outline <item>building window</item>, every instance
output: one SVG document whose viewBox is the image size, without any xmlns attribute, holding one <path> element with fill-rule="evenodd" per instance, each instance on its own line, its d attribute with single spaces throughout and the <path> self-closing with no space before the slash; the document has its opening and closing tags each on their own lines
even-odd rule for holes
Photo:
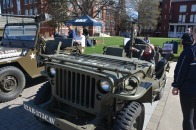
<svg viewBox="0 0 196 130">
<path fill-rule="evenodd" d="M 7 0 L 7 7 L 9 7 L 10 1 L 11 0 Z"/>
<path fill-rule="evenodd" d="M 178 22 L 181 23 L 185 23 L 186 15 L 179 15 L 179 19 Z"/>
<path fill-rule="evenodd" d="M 1 15 L 1 2 L 0 4 L 0 17 Z"/>
<path fill-rule="evenodd" d="M 29 15 L 33 15 L 33 10 L 31 8 L 29 11 Z"/>
<path fill-rule="evenodd" d="M 25 5 L 28 5 L 29 4 L 29 0 L 25 0 Z"/>
<path fill-rule="evenodd" d="M 32 0 L 29 0 L 29 4 L 32 4 Z"/>
<path fill-rule="evenodd" d="M 191 12 L 196 12 L 196 4 L 193 4 L 191 8 Z"/>
<path fill-rule="evenodd" d="M 10 0 L 10 8 L 13 8 L 13 0 Z"/>
<path fill-rule="evenodd" d="M 34 10 L 34 14 L 38 14 L 37 9 L 35 6 Z"/>
<path fill-rule="evenodd" d="M 3 0 L 3 9 L 7 8 L 6 7 L 6 5 L 5 0 Z"/>
<path fill-rule="evenodd" d="M 100 33 L 101 31 L 101 27 L 99 26 L 96 27 L 97 33 Z"/>
<path fill-rule="evenodd" d="M 34 3 L 37 3 L 37 0 L 34 0 Z"/>
<path fill-rule="evenodd" d="M 180 5 L 180 12 L 186 12 L 187 5 L 186 7 L 186 5 Z"/>
<path fill-rule="evenodd" d="M 173 20 L 173 16 L 171 14 L 170 16 L 170 22 L 174 21 Z"/>
<path fill-rule="evenodd" d="M 165 20 L 166 18 L 166 14 L 164 18 Z"/>
<path fill-rule="evenodd" d="M 184 32 L 185 28 L 184 26 L 178 26 L 177 28 L 177 32 Z"/>
<path fill-rule="evenodd" d="M 190 23 L 196 23 L 196 14 L 194 15 L 190 15 Z"/>
<path fill-rule="evenodd" d="M 25 15 L 28 15 L 28 10 L 25 10 Z"/>
</svg>

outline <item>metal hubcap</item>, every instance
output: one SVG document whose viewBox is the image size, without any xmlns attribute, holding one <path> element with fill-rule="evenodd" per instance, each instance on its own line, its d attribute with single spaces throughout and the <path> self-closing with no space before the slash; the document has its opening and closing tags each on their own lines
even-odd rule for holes
<svg viewBox="0 0 196 130">
<path fill-rule="evenodd" d="M 9 92 L 13 90 L 17 87 L 17 82 L 15 77 L 11 76 L 5 76 L 1 81 L 1 89 L 5 92 Z"/>
</svg>

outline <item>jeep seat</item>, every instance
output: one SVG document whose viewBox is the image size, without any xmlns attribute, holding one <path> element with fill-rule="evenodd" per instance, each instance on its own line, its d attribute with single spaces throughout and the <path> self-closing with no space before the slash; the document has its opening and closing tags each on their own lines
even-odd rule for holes
<svg viewBox="0 0 196 130">
<path fill-rule="evenodd" d="M 109 55 L 115 56 L 124 57 L 126 56 L 126 54 L 123 48 L 117 47 L 107 47 L 105 51 L 104 50 L 104 54 Z"/>
<path fill-rule="evenodd" d="M 55 38 L 55 42 L 59 43 L 60 41 L 62 43 L 60 49 L 64 49 L 68 47 L 72 47 L 74 42 L 75 41 L 71 38 L 67 38 L 57 37 Z"/>
</svg>

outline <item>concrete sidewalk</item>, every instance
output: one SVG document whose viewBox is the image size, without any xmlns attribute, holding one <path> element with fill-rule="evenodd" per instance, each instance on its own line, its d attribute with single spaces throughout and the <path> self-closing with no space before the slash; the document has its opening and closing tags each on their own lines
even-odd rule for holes
<svg viewBox="0 0 196 130">
<path fill-rule="evenodd" d="M 170 63 L 171 67 L 170 71 L 171 72 L 167 73 L 167 81 L 166 86 L 164 92 L 164 94 L 162 98 L 158 103 L 155 109 L 147 126 L 145 130 L 182 130 L 182 114 L 179 100 L 179 96 L 173 96 L 171 92 L 171 84 L 173 81 L 174 69 L 176 65 L 176 62 Z"/>
<path fill-rule="evenodd" d="M 179 96 L 173 96 L 171 92 L 171 88 L 168 94 L 168 97 L 163 111 L 160 122 L 159 123 L 157 130 L 182 130 L 182 120 L 183 116 L 182 115 L 180 103 L 179 98 Z M 171 64 L 171 68 L 170 72 L 167 77 L 168 77 L 169 80 L 171 80 L 170 85 L 170 89 L 171 87 L 171 82 L 173 82 L 173 74 L 176 63 L 177 62 L 175 62 Z"/>
</svg>

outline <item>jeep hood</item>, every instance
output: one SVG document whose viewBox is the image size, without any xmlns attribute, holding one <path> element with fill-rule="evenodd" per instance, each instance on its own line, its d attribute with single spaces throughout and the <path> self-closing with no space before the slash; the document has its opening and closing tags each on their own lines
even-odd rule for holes
<svg viewBox="0 0 196 130">
<path fill-rule="evenodd" d="M 22 51 L 22 49 L 18 48 L 14 48 L 0 47 L 0 59 L 3 59 L 13 57 L 17 57 L 21 55 Z"/>
</svg>

